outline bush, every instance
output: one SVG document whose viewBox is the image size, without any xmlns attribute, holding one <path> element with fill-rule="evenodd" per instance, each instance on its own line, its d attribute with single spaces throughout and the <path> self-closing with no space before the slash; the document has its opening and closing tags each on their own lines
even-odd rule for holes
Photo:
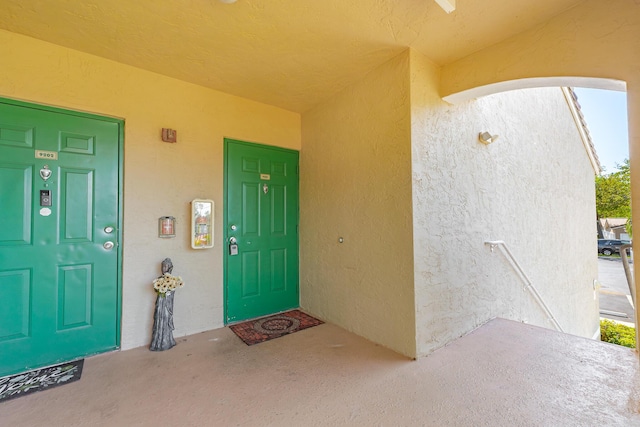
<svg viewBox="0 0 640 427">
<path fill-rule="evenodd" d="M 601 334 L 601 341 L 603 341 L 631 348 L 635 348 L 636 344 L 635 335 L 635 328 L 627 326 L 608 320 L 600 320 Z"/>
</svg>

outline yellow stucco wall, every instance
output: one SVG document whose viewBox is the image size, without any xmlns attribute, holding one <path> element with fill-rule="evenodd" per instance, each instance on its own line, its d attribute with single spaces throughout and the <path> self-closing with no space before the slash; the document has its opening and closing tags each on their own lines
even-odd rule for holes
<svg viewBox="0 0 640 427">
<path fill-rule="evenodd" d="M 149 283 L 158 273 L 160 260 L 169 255 L 174 261 L 175 273 L 182 275 L 188 284 L 176 297 L 176 336 L 222 326 L 222 224 L 223 136 L 301 150 L 301 304 L 310 312 L 408 356 L 425 353 L 425 348 L 416 348 L 416 313 L 414 289 L 414 214 L 412 207 L 412 120 L 437 121 L 438 115 L 448 120 L 421 139 L 427 146 L 440 131 L 452 132 L 465 124 L 456 119 L 468 106 L 448 110 L 439 96 L 507 79 L 561 75 L 580 75 L 582 69 L 598 77 L 625 79 L 629 82 L 632 168 L 638 163 L 637 103 L 640 78 L 628 74 L 638 69 L 638 59 L 627 53 L 635 50 L 638 6 L 631 0 L 620 0 L 621 8 L 606 8 L 604 3 L 592 0 L 555 18 L 551 22 L 439 69 L 425 58 L 421 61 L 425 106 L 412 99 L 408 51 L 375 69 L 358 82 L 303 115 L 218 92 L 8 32 L 0 31 L 0 96 L 24 100 L 123 118 L 125 125 L 123 348 L 147 344 L 152 321 L 153 294 Z M 204 251 L 190 250 L 187 236 L 189 201 L 197 197 L 213 198 L 216 203 L 216 248 Z M 166 240 L 156 238 L 157 217 L 170 214 L 178 218 L 178 238 Z M 164 144 L 159 137 L 161 127 L 177 128 L 179 144 Z M 634 185 L 634 204 L 640 204 L 640 185 Z M 625 54 L 623 69 L 612 60 Z M 598 25 L 597 16 L 606 16 L 606 24 Z M 598 49 L 580 50 L 591 43 Z M 456 263 L 447 271 L 456 272 Z M 417 335 L 428 335 L 423 328 Z"/>
<path fill-rule="evenodd" d="M 185 278 L 186 286 L 177 293 L 175 311 L 176 337 L 222 326 L 223 322 L 222 209 L 223 203 L 223 138 L 227 137 L 300 150 L 301 139 L 299 114 L 222 93 L 5 31 L 0 31 L 0 96 L 123 118 L 125 122 L 124 163 L 124 207 L 122 348 L 129 348 L 148 344 L 153 317 L 154 294 L 150 282 L 159 273 L 161 259 L 171 257 L 175 267 L 173 272 Z M 208 250 L 191 250 L 189 241 L 190 201 L 195 198 L 212 198 L 215 202 L 215 248 Z M 177 218 L 177 237 L 173 239 L 157 239 L 157 219 L 166 214 Z M 177 129 L 178 144 L 170 144 L 160 141 L 162 127 Z"/>
<path fill-rule="evenodd" d="M 413 265 L 411 185 L 410 107 L 408 70 L 409 59 L 408 51 L 371 72 L 358 83 L 349 87 L 336 96 L 304 114 L 302 119 L 301 190 L 301 306 L 322 318 L 411 357 L 415 357 L 415 317 L 413 289 Z M 344 243 L 338 243 L 339 236 L 344 238 Z"/>
<path fill-rule="evenodd" d="M 640 36 L 640 6 L 635 0 L 618 0 L 611 2 L 596 0 L 588 0 L 542 24 L 443 67 L 441 89 L 442 96 L 498 82 L 530 78 L 553 77 L 585 77 L 593 79 L 587 86 L 598 86 L 596 78 L 626 81 L 636 80 L 640 58 L 632 54 L 637 48 L 637 41 Z M 519 88 L 515 84 L 506 90 Z M 600 83 L 601 87 L 610 88 L 604 83 Z M 544 82 L 538 81 L 538 86 Z"/>
</svg>

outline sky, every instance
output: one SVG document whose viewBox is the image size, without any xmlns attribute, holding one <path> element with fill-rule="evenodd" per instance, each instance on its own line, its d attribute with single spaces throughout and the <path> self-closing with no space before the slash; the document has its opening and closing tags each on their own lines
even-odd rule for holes
<svg viewBox="0 0 640 427">
<path fill-rule="evenodd" d="M 605 174 L 617 171 L 616 164 L 621 164 L 623 160 L 629 157 L 628 150 L 627 105 L 626 92 L 581 88 L 573 87 L 580 105 L 599 159 Z"/>
</svg>

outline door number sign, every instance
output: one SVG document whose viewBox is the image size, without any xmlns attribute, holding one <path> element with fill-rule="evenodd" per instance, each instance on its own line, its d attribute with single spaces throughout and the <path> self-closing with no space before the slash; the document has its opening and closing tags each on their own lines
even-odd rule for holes
<svg viewBox="0 0 640 427">
<path fill-rule="evenodd" d="M 52 160 L 58 160 L 58 153 L 54 151 L 35 150 L 35 158 L 39 159 Z"/>
</svg>

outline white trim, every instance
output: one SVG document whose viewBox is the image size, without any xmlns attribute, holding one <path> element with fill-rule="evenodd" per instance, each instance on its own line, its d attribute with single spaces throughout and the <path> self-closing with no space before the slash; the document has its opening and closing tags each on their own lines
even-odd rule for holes
<svg viewBox="0 0 640 427">
<path fill-rule="evenodd" d="M 456 9 L 456 1 L 454 0 L 435 0 L 436 3 L 448 14 L 452 12 Z"/>
<path fill-rule="evenodd" d="M 598 175 L 602 172 L 601 167 L 593 142 L 589 133 L 587 124 L 581 111 L 575 92 L 569 87 L 560 87 L 564 95 L 571 113 L 588 156 L 595 174 Z"/>
<path fill-rule="evenodd" d="M 626 82 L 620 80 L 600 78 L 592 78 L 572 76 L 566 76 L 564 77 L 544 77 L 526 78 L 504 81 L 475 87 L 450 94 L 442 97 L 443 100 L 451 104 L 457 104 L 488 95 L 507 91 L 530 88 L 547 87 L 583 87 L 619 91 L 626 92 Z"/>
</svg>

